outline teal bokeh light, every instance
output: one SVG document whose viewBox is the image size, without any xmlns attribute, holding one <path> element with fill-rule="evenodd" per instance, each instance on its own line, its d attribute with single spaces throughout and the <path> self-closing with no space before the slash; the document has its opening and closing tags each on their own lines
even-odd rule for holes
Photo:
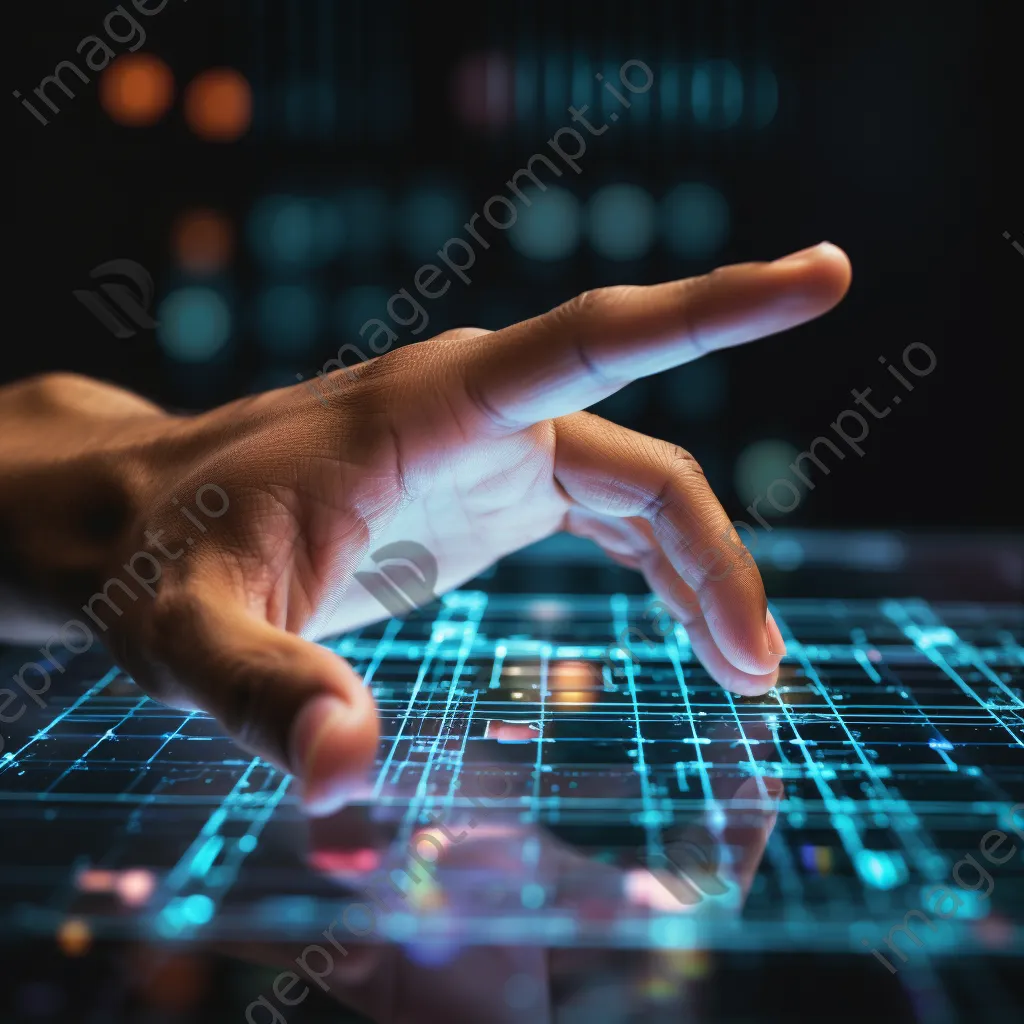
<svg viewBox="0 0 1024 1024">
<path fill-rule="evenodd" d="M 587 227 L 591 245 L 601 255 L 610 260 L 622 261 L 640 258 L 648 252 L 654 240 L 656 212 L 653 199 L 645 189 L 632 184 L 613 184 L 600 189 L 590 198 L 587 210 Z"/>
<path fill-rule="evenodd" d="M 264 291 L 256 301 L 257 336 L 265 349 L 278 355 L 291 355 L 309 350 L 315 341 L 320 319 L 318 299 L 311 290 L 302 285 L 275 285 Z"/>
<path fill-rule="evenodd" d="M 728 203 L 719 191 L 711 186 L 700 182 L 689 182 L 678 185 L 666 196 L 662 205 L 662 224 L 666 245 L 679 256 L 690 259 L 701 259 L 711 256 L 723 246 L 730 231 L 730 215 Z"/>
<path fill-rule="evenodd" d="M 546 190 L 530 189 L 524 191 L 527 200 L 517 204 L 518 217 L 509 230 L 511 244 L 520 254 L 529 259 L 541 261 L 555 261 L 566 258 L 578 248 L 581 234 L 581 213 L 579 201 L 570 191 L 556 186 Z"/>
<path fill-rule="evenodd" d="M 397 240 L 403 249 L 415 260 L 424 260 L 434 256 L 439 248 L 451 238 L 464 233 L 460 227 L 468 208 L 454 189 L 444 185 L 419 186 L 408 194 L 397 209 L 393 227 Z"/>
<path fill-rule="evenodd" d="M 219 293 L 208 287 L 192 286 L 179 289 L 168 294 L 159 306 L 157 337 L 165 352 L 172 358 L 181 362 L 200 363 L 210 360 L 225 346 L 230 336 L 232 319 L 227 303 Z"/>
</svg>

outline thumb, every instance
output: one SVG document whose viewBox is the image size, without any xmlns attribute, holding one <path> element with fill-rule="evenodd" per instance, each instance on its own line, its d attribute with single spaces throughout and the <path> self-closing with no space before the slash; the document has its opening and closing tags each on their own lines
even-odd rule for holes
<svg viewBox="0 0 1024 1024">
<path fill-rule="evenodd" d="M 157 601 L 148 649 L 125 662 L 130 672 L 156 699 L 209 712 L 243 746 L 301 779 L 303 805 L 312 815 L 332 814 L 363 788 L 377 748 L 379 730 L 372 696 L 347 661 L 327 649 L 276 627 L 252 611 L 237 595 L 193 586 L 188 593 L 161 594 Z"/>
</svg>

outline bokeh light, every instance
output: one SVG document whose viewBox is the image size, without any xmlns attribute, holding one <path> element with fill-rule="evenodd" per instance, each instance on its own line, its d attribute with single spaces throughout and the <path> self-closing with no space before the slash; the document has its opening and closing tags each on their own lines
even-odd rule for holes
<svg viewBox="0 0 1024 1024">
<path fill-rule="evenodd" d="M 56 933 L 57 943 L 64 954 L 70 957 L 76 957 L 84 955 L 89 949 L 92 944 L 92 933 L 85 921 L 77 918 L 71 918 L 62 922 Z"/>
<path fill-rule="evenodd" d="M 452 83 L 453 102 L 457 114 L 462 122 L 474 128 L 499 127 L 511 122 L 515 111 L 515 81 L 513 64 L 503 53 L 468 54 L 455 68 Z"/>
<path fill-rule="evenodd" d="M 345 340 L 360 344 L 360 329 L 369 319 L 380 319 L 388 323 L 387 305 L 392 293 L 380 286 L 358 285 L 348 289 L 340 295 L 335 305 L 334 323 L 339 335 Z M 366 342 L 372 337 L 373 327 L 367 330 Z M 370 354 L 368 348 L 365 353 Z"/>
<path fill-rule="evenodd" d="M 301 285 L 275 285 L 264 291 L 256 301 L 257 333 L 264 348 L 276 354 L 287 355 L 308 351 L 314 343 L 319 326 L 320 318 L 318 299 L 309 288 Z"/>
<path fill-rule="evenodd" d="M 172 246 L 178 263 L 184 270 L 197 275 L 212 274 L 223 270 L 231 260 L 234 246 L 234 228 L 230 219 L 218 210 L 198 208 L 185 211 L 179 216 L 172 229 Z"/>
<path fill-rule="evenodd" d="M 264 264 L 277 270 L 297 270 L 328 261 L 339 253 L 345 241 L 344 215 L 338 205 L 325 199 L 278 195 L 270 195 L 260 200 L 251 211 L 248 226 L 250 243 L 257 256 Z"/>
<path fill-rule="evenodd" d="M 461 223 L 468 208 L 454 189 L 445 185 L 420 186 L 409 193 L 397 209 L 393 227 L 398 242 L 412 258 L 417 260 L 429 258 L 449 239 L 461 233 Z"/>
<path fill-rule="evenodd" d="M 224 347 L 230 337 L 232 322 L 231 313 L 223 297 L 213 288 L 194 286 L 171 291 L 159 306 L 157 336 L 166 353 L 178 361 L 196 363 L 208 361 Z"/>
<path fill-rule="evenodd" d="M 791 468 L 800 452 L 790 443 L 780 439 L 765 439 L 753 443 L 742 451 L 736 463 L 734 473 L 734 483 L 737 494 L 746 505 L 757 500 L 757 511 L 766 518 L 783 516 L 794 508 L 807 488 Z"/>
<path fill-rule="evenodd" d="M 587 223 L 590 242 L 597 252 L 610 260 L 630 260 L 640 258 L 648 252 L 655 237 L 655 204 L 649 193 L 641 187 L 629 184 L 613 184 L 598 190 L 590 199 L 587 211 Z"/>
<path fill-rule="evenodd" d="M 579 200 L 566 189 L 555 186 L 543 191 L 537 188 L 524 190 L 527 200 L 517 204 L 518 217 L 509 231 L 511 245 L 527 259 L 542 261 L 554 261 L 566 258 L 578 248 L 581 232 L 581 212 Z"/>
<path fill-rule="evenodd" d="M 730 128 L 737 123 L 742 115 L 744 102 L 744 89 L 742 77 L 736 65 L 730 60 L 715 59 L 698 63 L 694 69 L 691 81 L 691 106 L 696 121 L 704 127 L 716 129 Z"/>
<path fill-rule="evenodd" d="M 200 73 L 187 86 L 184 97 L 184 113 L 186 122 L 195 134 L 207 141 L 216 142 L 235 142 L 249 130 L 252 118 L 252 92 L 247 79 L 239 72 L 230 68 L 215 68 Z"/>
<path fill-rule="evenodd" d="M 678 185 L 664 199 L 662 205 L 662 224 L 666 245 L 679 256 L 690 259 L 701 259 L 711 256 L 721 248 L 728 237 L 730 226 L 729 204 L 717 189 L 701 182 L 690 182 Z"/>
<path fill-rule="evenodd" d="M 361 259 L 378 254 L 386 248 L 390 237 L 390 211 L 387 197 L 382 189 L 372 186 L 355 186 L 342 191 L 339 197 L 339 203 L 345 225 L 347 248 L 351 254 Z"/>
<path fill-rule="evenodd" d="M 138 127 L 154 125 L 167 113 L 173 101 L 175 85 L 172 71 L 162 59 L 151 54 L 140 53 L 134 54 L 129 53 L 116 58 L 103 72 L 99 84 L 99 99 L 104 110 L 112 120 L 124 126 Z"/>
<path fill-rule="evenodd" d="M 778 109 L 779 90 L 777 77 L 772 69 L 768 67 L 761 67 L 755 72 L 754 95 L 754 123 L 759 128 L 766 127 L 774 118 Z"/>
</svg>

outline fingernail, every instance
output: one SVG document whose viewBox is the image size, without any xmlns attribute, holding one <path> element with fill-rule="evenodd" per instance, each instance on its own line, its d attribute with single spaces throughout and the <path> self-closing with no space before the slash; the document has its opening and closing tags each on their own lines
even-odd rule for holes
<svg viewBox="0 0 1024 1024">
<path fill-rule="evenodd" d="M 350 738 L 350 721 L 352 710 L 347 703 L 332 695 L 322 695 L 311 700 L 301 709 L 292 726 L 290 737 L 290 763 L 302 786 L 302 802 L 308 813 L 318 816 L 334 813 L 357 796 L 364 787 L 361 780 L 337 773 L 338 748 Z"/>
<path fill-rule="evenodd" d="M 766 613 L 765 631 L 769 653 L 780 658 L 787 653 L 787 649 L 780 631 L 769 609 Z"/>
<path fill-rule="evenodd" d="M 809 258 L 812 254 L 816 254 L 822 247 L 828 243 L 822 242 L 810 247 L 791 253 L 772 262 L 778 263 L 791 262 L 800 262 Z"/>
</svg>

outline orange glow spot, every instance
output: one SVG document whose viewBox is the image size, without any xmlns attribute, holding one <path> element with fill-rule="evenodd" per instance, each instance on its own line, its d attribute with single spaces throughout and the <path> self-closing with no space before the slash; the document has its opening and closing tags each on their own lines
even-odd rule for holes
<svg viewBox="0 0 1024 1024">
<path fill-rule="evenodd" d="M 587 662 L 566 660 L 552 662 L 549 667 L 548 678 L 548 688 L 551 692 L 550 702 L 558 704 L 584 704 L 596 701 L 603 684 L 599 667 Z"/>
<path fill-rule="evenodd" d="M 250 86 L 246 78 L 236 70 L 228 68 L 218 68 L 202 72 L 189 84 L 185 92 L 184 109 L 186 122 L 194 133 L 207 141 L 220 142 L 233 142 L 242 137 L 249 129 L 252 117 L 252 95 Z"/>
<path fill-rule="evenodd" d="M 99 91 L 101 105 L 111 119 L 120 124 L 131 127 L 150 126 L 160 120 L 171 106 L 174 94 L 174 76 L 167 64 L 158 57 L 148 54 L 128 54 L 117 58 L 105 69 L 100 80 Z"/>
<path fill-rule="evenodd" d="M 215 272 L 224 268 L 230 260 L 234 245 L 234 232 L 230 220 L 218 211 L 206 209 L 188 210 L 180 216 L 172 230 L 173 247 L 180 265 L 187 270 L 199 274 Z"/>
<path fill-rule="evenodd" d="M 82 919 L 68 919 L 61 924 L 56 936 L 58 944 L 65 955 L 75 957 L 83 955 L 88 951 L 92 941 L 92 936 L 87 924 Z"/>
</svg>

